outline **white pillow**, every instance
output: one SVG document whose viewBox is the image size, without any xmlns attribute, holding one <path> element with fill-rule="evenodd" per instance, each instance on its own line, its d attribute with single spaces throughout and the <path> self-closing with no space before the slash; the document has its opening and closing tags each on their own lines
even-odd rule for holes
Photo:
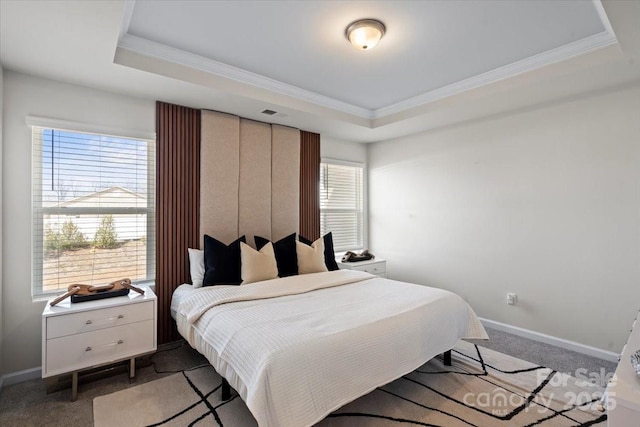
<svg viewBox="0 0 640 427">
<path fill-rule="evenodd" d="M 205 271 L 204 258 L 204 252 L 203 250 L 188 248 L 191 281 L 194 288 L 202 287 L 204 278 Z"/>
<path fill-rule="evenodd" d="M 267 243 L 259 252 L 243 242 L 240 243 L 241 253 L 241 273 L 242 281 L 241 285 L 256 282 L 277 278 L 278 274 L 277 264 L 272 242 Z"/>
<path fill-rule="evenodd" d="M 313 242 L 311 246 L 305 244 L 298 241 L 296 241 L 296 248 L 299 274 L 303 274 L 321 272 L 329 271 L 328 270 L 325 264 L 324 251 L 324 244 L 323 237 L 320 237 L 319 239 Z"/>
</svg>

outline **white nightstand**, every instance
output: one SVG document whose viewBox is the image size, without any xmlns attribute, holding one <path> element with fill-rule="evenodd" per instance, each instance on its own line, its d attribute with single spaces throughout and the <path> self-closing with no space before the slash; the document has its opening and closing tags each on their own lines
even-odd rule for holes
<svg viewBox="0 0 640 427">
<path fill-rule="evenodd" d="M 386 259 L 375 258 L 367 261 L 351 262 L 346 262 L 336 261 L 340 269 L 348 269 L 362 271 L 382 277 L 386 277 Z"/>
<path fill-rule="evenodd" d="M 47 303 L 42 315 L 42 378 L 72 373 L 72 402 L 77 399 L 77 391 L 78 371 L 89 368 L 130 359 L 130 378 L 135 377 L 135 357 L 156 351 L 157 347 L 157 297 L 151 289 L 144 287 L 145 295 L 132 291 L 126 296 L 108 298 L 89 302 L 71 303 L 69 298 L 53 307 Z"/>
</svg>

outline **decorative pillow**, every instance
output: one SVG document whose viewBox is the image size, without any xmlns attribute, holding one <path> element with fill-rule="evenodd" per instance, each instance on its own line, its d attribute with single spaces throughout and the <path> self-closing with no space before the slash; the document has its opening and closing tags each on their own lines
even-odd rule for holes
<svg viewBox="0 0 640 427">
<path fill-rule="evenodd" d="M 204 250 L 188 248 L 191 281 L 194 288 L 202 287 L 205 273 L 204 258 Z"/>
<path fill-rule="evenodd" d="M 296 242 L 296 246 L 298 267 L 299 274 L 304 274 L 328 271 L 324 259 L 324 246 L 323 239 L 321 238 L 312 243 L 311 246 L 300 242 Z"/>
<path fill-rule="evenodd" d="M 245 236 L 242 236 L 228 245 L 225 244 L 205 234 L 204 242 L 205 276 L 204 274 L 203 286 L 221 285 L 238 285 L 242 282 L 241 275 L 241 263 L 240 242 L 246 242 Z"/>
<path fill-rule="evenodd" d="M 278 277 L 278 269 L 273 244 L 269 242 L 258 252 L 245 243 L 240 243 L 241 253 L 241 267 L 242 285 L 265 280 L 273 279 Z"/>
<path fill-rule="evenodd" d="M 330 232 L 323 236 L 324 248 L 324 252 L 325 264 L 328 270 L 331 271 L 340 270 L 335 259 L 334 247 L 333 246 L 332 233 Z M 299 236 L 300 243 L 301 242 L 311 246 L 311 241 L 306 238 L 302 236 Z"/>
<path fill-rule="evenodd" d="M 298 273 L 298 268 L 296 246 L 296 232 L 276 242 L 273 242 L 273 246 L 279 274 L 279 277 L 285 277 L 299 274 Z M 269 240 L 259 236 L 254 236 L 255 243 L 258 250 L 262 249 L 269 241 Z"/>
</svg>

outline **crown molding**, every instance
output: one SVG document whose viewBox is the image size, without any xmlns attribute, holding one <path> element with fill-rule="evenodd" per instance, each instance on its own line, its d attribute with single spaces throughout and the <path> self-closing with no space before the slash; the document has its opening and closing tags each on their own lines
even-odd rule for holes
<svg viewBox="0 0 640 427">
<path fill-rule="evenodd" d="M 606 32 L 610 34 L 615 37 L 615 33 L 612 26 L 610 21 L 607 15 L 601 0 L 592 0 L 592 2 L 600 20 L 604 27 Z"/>
<path fill-rule="evenodd" d="M 119 35 L 119 39 L 120 38 L 124 37 L 128 32 L 133 14 L 135 6 L 136 0 L 125 0 L 123 15 L 122 23 Z"/>
<path fill-rule="evenodd" d="M 367 119 L 371 119 L 374 111 L 351 104 L 288 84 L 248 71 L 217 61 L 133 35 L 127 33 L 120 37 L 118 48 L 125 49 L 132 52 L 189 67 L 205 72 L 287 96 Z"/>
<path fill-rule="evenodd" d="M 399 113 L 454 95 L 540 68 L 598 49 L 617 43 L 616 37 L 608 31 L 602 32 L 585 38 L 541 53 L 507 65 L 460 81 L 422 94 L 417 96 L 373 111 L 373 119 L 383 118 L 390 115 Z"/>
</svg>

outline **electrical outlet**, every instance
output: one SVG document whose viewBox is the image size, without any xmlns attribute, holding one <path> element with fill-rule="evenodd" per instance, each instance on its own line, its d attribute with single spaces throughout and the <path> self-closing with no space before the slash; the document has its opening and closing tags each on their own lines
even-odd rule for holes
<svg viewBox="0 0 640 427">
<path fill-rule="evenodd" d="M 507 293 L 507 304 L 510 305 L 517 305 L 517 294 L 515 293 Z"/>
</svg>

